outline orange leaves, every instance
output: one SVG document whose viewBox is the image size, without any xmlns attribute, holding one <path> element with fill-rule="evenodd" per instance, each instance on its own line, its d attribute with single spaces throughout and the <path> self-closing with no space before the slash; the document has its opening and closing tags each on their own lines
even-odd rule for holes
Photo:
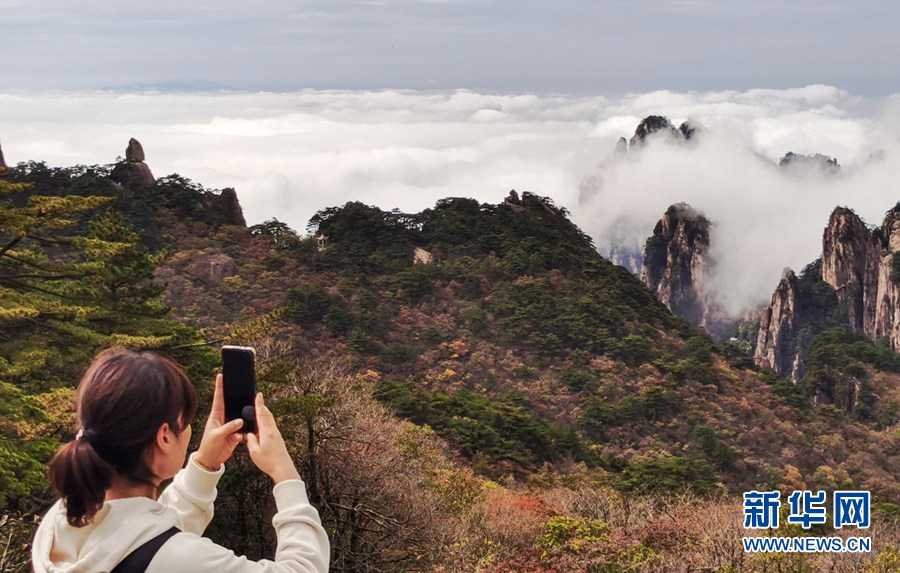
<svg viewBox="0 0 900 573">
<path fill-rule="evenodd" d="M 356 377 L 358 381 L 368 384 L 377 384 L 381 379 L 381 375 L 376 371 L 370 369 L 366 369 L 366 370 L 357 374 Z"/>
<path fill-rule="evenodd" d="M 467 341 L 460 339 L 458 339 L 451 342 L 442 342 L 439 347 L 441 359 L 457 359 L 468 356 L 470 353 L 470 348 Z"/>
</svg>

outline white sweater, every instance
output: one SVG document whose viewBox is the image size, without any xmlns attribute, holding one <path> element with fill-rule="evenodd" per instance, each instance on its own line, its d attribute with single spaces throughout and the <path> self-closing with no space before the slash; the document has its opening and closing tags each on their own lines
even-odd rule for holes
<svg viewBox="0 0 900 573">
<path fill-rule="evenodd" d="M 224 470 L 209 472 L 195 463 L 193 454 L 186 467 L 179 472 L 157 501 L 142 497 L 106 501 L 90 525 L 80 528 L 72 527 L 66 522 L 65 509 L 60 499 L 52 506 L 39 525 L 32 549 L 32 560 L 35 573 L 97 573 L 110 571 L 133 550 L 173 526 L 182 530 L 165 543 L 148 566 L 146 573 L 170 573 L 182 571 L 220 573 L 276 572 L 283 573 L 327 573 L 329 565 L 329 542 L 316 509 L 309 504 L 303 480 L 290 480 L 277 484 L 273 491 L 277 508 L 273 521 L 277 537 L 275 560 L 254 562 L 200 536 L 213 516 L 213 505 L 217 494 L 216 485 Z"/>
</svg>

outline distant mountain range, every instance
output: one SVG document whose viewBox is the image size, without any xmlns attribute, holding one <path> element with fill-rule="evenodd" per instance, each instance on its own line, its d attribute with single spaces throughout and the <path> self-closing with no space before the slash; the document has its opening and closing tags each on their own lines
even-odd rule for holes
<svg viewBox="0 0 900 573">
<path fill-rule="evenodd" d="M 200 79 L 192 78 L 183 78 L 179 79 L 170 79 L 151 82 L 139 82 L 128 84 L 104 87 L 103 91 L 126 92 L 173 92 L 180 93 L 203 92 L 235 91 L 235 88 L 227 85 Z"/>
</svg>

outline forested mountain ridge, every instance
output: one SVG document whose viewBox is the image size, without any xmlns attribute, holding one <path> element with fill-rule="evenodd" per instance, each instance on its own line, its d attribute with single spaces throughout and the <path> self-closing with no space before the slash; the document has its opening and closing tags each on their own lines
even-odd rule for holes
<svg viewBox="0 0 900 573">
<path fill-rule="evenodd" d="M 4 457 L 2 470 L 13 476 L 26 470 L 31 490 L 17 491 L 4 503 L 21 510 L 40 497 L 38 467 L 55 443 L 70 437 L 64 402 L 91 352 L 112 341 L 167 350 L 188 366 L 198 387 L 215 366 L 215 351 L 190 344 L 221 340 L 256 344 L 261 350 L 262 383 L 281 398 L 279 412 L 296 423 L 296 445 L 310 484 L 341 549 L 341 527 L 359 518 L 335 501 L 359 486 L 330 465 L 357 459 L 355 450 L 330 449 L 328 421 L 343 420 L 347 428 L 374 428 L 398 458 L 383 463 L 404 468 L 395 479 L 423 484 L 421 494 L 458 517 L 485 499 L 485 478 L 503 483 L 503 493 L 525 485 L 550 490 L 564 481 L 629 496 L 690 490 L 707 496 L 755 487 L 866 488 L 881 502 L 899 502 L 896 414 L 898 366 L 875 346 L 857 362 L 880 393 L 865 415 L 849 416 L 837 408 L 814 406 L 803 389 L 754 369 L 736 347 L 715 345 L 683 320 L 672 316 L 634 276 L 598 256 L 589 239 L 550 200 L 523 192 L 493 206 L 462 198 L 446 199 L 419 214 L 388 212 L 358 203 L 324 209 L 313 218 L 306 238 L 274 220 L 247 228 L 236 218 L 232 199 L 173 175 L 151 184 L 112 181 L 109 168 L 54 169 L 27 163 L 5 174 L 6 210 L 28 208 L 34 197 L 70 197 L 72 224 L 46 230 L 52 241 L 104 221 L 106 231 L 93 239 L 116 243 L 103 266 L 90 267 L 103 285 L 93 299 L 97 308 L 124 303 L 109 273 L 121 275 L 139 310 L 118 324 L 100 322 L 75 352 L 47 358 L 24 378 L 3 379 L 22 404 L 40 404 L 40 416 L 23 406 L 3 422 L 12 439 L 43 444 L 26 465 Z M 28 336 L 0 342 L 0 355 L 10 366 L 24 363 L 46 336 L 46 328 L 32 324 Z M 393 545 L 366 547 L 367 555 L 389 556 L 434 541 L 409 535 L 392 537 Z M 537 533 L 549 522 L 548 497 L 535 493 L 525 514 L 538 520 Z M 541 549 L 568 559 L 569 536 Z M 346 383 L 324 386 L 302 374 L 303 368 Z M 73 242 L 67 258 L 89 258 L 90 245 Z M 397 504 L 397 482 L 380 475 L 382 487 Z M 381 411 L 371 396 L 414 425 L 404 424 Z M 260 484 L 238 480 L 223 487 L 227 501 L 229 489 Z M 228 539 L 235 534 L 220 525 L 213 533 Z M 398 516 L 423 526 L 422 514 Z M 647 542 L 657 557 L 671 551 Z M 515 546 L 514 541 L 491 538 L 493 543 Z M 350 560 L 334 570 L 354 570 Z M 74 311 L 75 322 L 91 318 Z"/>
</svg>

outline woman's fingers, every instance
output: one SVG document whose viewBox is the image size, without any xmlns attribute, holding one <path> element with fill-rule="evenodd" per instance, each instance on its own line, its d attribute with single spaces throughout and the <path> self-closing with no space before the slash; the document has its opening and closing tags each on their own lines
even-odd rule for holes
<svg viewBox="0 0 900 573">
<path fill-rule="evenodd" d="M 264 403 L 264 399 L 261 392 L 256 395 L 256 407 L 255 405 L 258 430 L 261 436 L 263 431 L 271 431 L 277 427 L 273 415 Z"/>
<path fill-rule="evenodd" d="M 233 420 L 222 426 L 222 427 L 226 433 L 233 433 L 237 432 L 242 428 L 244 424 L 244 420 L 242 418 L 238 418 Z"/>
<path fill-rule="evenodd" d="M 206 467 L 219 467 L 230 458 L 236 447 L 242 438 L 239 432 L 245 422 L 240 418 L 225 422 L 222 375 L 216 376 L 212 408 L 198 449 L 199 461 Z"/>
<path fill-rule="evenodd" d="M 245 423 L 243 419 L 239 418 L 229 422 L 223 426 L 224 432 L 227 435 L 232 435 L 238 433 Z"/>
<path fill-rule="evenodd" d="M 249 455 L 259 469 L 271 477 L 276 484 L 289 479 L 300 479 L 299 475 L 290 456 L 272 413 L 266 406 L 262 394 L 258 393 L 255 400 L 258 433 L 248 433 L 246 437 Z"/>
<path fill-rule="evenodd" d="M 257 436 L 253 433 L 249 433 L 246 435 L 247 445 L 248 451 L 254 456 L 259 449 L 259 441 Z"/>
<path fill-rule="evenodd" d="M 259 409 L 265 408 L 264 398 L 262 392 L 257 392 L 256 396 L 255 397 L 255 406 L 258 410 Z"/>
<path fill-rule="evenodd" d="M 243 419 L 236 419 L 217 427 L 208 429 L 207 432 L 211 438 L 216 440 L 229 438 L 231 436 L 237 434 L 244 424 Z"/>
<path fill-rule="evenodd" d="M 213 400 L 211 409 L 210 416 L 217 420 L 222 421 L 224 420 L 224 402 L 223 379 L 222 374 L 218 374 L 215 379 Z"/>
</svg>

